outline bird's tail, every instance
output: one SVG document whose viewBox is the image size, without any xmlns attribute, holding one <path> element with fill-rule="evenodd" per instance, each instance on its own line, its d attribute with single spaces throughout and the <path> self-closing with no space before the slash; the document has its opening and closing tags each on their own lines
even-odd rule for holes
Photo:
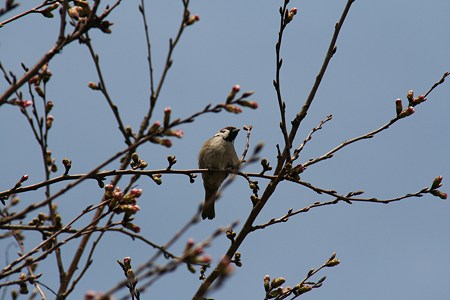
<svg viewBox="0 0 450 300">
<path fill-rule="evenodd" d="M 206 218 L 211 220 L 215 218 L 215 206 L 214 208 L 215 203 L 217 190 L 211 191 L 206 190 L 205 197 L 205 199 L 202 214 L 202 218 L 206 220 Z"/>
</svg>

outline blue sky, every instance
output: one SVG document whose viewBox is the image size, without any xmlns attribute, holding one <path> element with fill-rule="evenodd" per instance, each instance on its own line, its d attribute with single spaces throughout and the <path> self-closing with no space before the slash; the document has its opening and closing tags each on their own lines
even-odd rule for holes
<svg viewBox="0 0 450 300">
<path fill-rule="evenodd" d="M 251 234 L 241 248 L 243 267 L 237 268 L 225 287 L 210 296 L 219 299 L 264 299 L 263 275 L 283 276 L 292 287 L 302 279 L 310 268 L 320 266 L 335 250 L 342 264 L 325 270 L 316 277 L 327 276 L 324 286 L 304 296 L 308 299 L 445 299 L 449 292 L 450 219 L 448 203 L 430 195 L 387 205 L 365 203 L 341 204 L 314 209 L 289 221 Z M 331 113 L 334 117 L 307 145 L 300 158 L 300 162 L 322 155 L 342 142 L 380 127 L 395 116 L 395 98 L 402 98 L 406 107 L 406 92 L 412 88 L 418 95 L 426 92 L 450 67 L 449 2 L 444 0 L 422 1 L 382 1 L 355 1 L 339 37 L 337 49 L 312 106 L 293 145 L 299 145 L 312 128 Z M 168 149 L 149 144 L 143 145 L 138 152 L 152 169 L 166 168 L 166 155 L 176 155 L 179 169 L 196 168 L 196 157 L 201 143 L 223 126 L 253 124 L 251 146 L 264 141 L 263 155 L 275 166 L 276 144 L 282 143 L 276 97 L 271 81 L 275 78 L 275 45 L 279 23 L 278 9 L 283 1 L 192 1 L 191 12 L 200 16 L 200 21 L 186 30 L 174 55 L 174 61 L 155 111 L 154 121 L 162 119 L 164 107 L 171 106 L 173 117 L 185 117 L 203 108 L 207 103 L 221 103 L 235 83 L 244 91 L 256 90 L 252 99 L 258 101 L 260 108 L 237 115 L 225 113 L 202 116 L 195 123 L 181 126 L 186 136 Z M 450 154 L 450 87 L 448 81 L 435 90 L 413 115 L 398 122 L 387 131 L 339 151 L 334 158 L 315 165 L 302 174 L 302 180 L 343 194 L 362 189 L 367 197 L 392 198 L 427 187 L 438 174 L 444 177 L 443 191 L 449 191 Z M 112 114 L 101 95 L 88 89 L 86 84 L 97 79 L 87 48 L 74 42 L 52 61 L 49 66 L 54 76 L 48 84 L 48 97 L 56 104 L 52 112 L 55 118 L 49 140 L 50 148 L 58 162 L 65 156 L 73 161 L 72 174 L 84 173 L 125 147 Z M 90 34 L 102 65 L 108 90 L 121 111 L 124 122 L 137 129 L 148 106 L 149 86 L 144 33 L 137 1 L 124 1 L 108 18 L 113 23 L 111 36 L 97 31 Z M 320 68 L 336 23 L 346 3 L 341 1 L 290 1 L 300 11 L 286 29 L 282 51 L 284 61 L 281 82 L 289 120 L 301 108 Z M 142 178 L 137 185 L 144 190 L 139 202 L 142 210 L 135 219 L 144 236 L 157 243 L 164 243 L 193 215 L 204 194 L 200 179 L 192 184 L 182 175 L 163 176 L 163 186 Z M 2 143 L 0 190 L 7 190 L 24 174 L 30 174 L 29 184 L 43 180 L 41 157 L 28 125 L 17 107 L 2 106 L 0 110 L 0 136 Z M 57 36 L 58 18 L 46 19 L 39 15 L 33 15 L 0 28 L 0 60 L 7 69 L 20 75 L 22 62 L 30 66 L 49 49 Z M 131 255 L 134 265 L 145 262 L 154 252 L 146 246 L 112 232 L 98 248 L 91 269 L 71 299 L 80 299 L 86 290 L 106 290 L 122 278 L 122 273 L 115 261 Z M 244 222 L 251 208 L 250 192 L 245 181 L 239 177 L 217 203 L 217 219 L 202 222 L 183 236 L 172 251 L 180 251 L 188 237 L 200 242 L 218 227 L 238 220 Z M 175 34 L 180 19 L 181 0 L 146 2 L 157 79 L 161 73 L 169 38 Z M 256 221 L 262 223 L 284 214 L 290 208 L 299 209 L 312 203 L 329 199 L 285 182 L 280 186 Z M 175 273 L 167 275 L 155 284 L 145 296 L 160 299 L 189 299 L 199 284 L 197 277 L 182 267 Z M 94 182 L 86 182 L 60 198 L 57 203 L 66 223 L 89 204 L 97 203 L 103 193 Z M 45 274 L 42 281 L 54 288 L 58 287 L 54 261 L 50 259 L 38 269 Z M 223 236 L 206 250 L 217 262 L 230 242 Z M 44 199 L 43 191 L 21 196 L 25 203 Z M 235 142 L 238 153 L 243 151 L 245 136 L 242 131 Z M 10 241 L 0 240 L 0 249 L 9 249 L 10 260 L 17 249 L 8 247 Z M 73 243 L 63 248 L 67 261 L 77 245 Z M 41 236 L 29 237 L 26 246 L 30 250 Z M 258 172 L 261 168 L 257 164 L 246 167 L 246 171 Z M 21 5 L 14 13 L 24 10 L 35 3 Z M 65 184 L 58 184 L 51 191 L 57 192 Z M 7 84 L 1 79 L 0 90 L 5 90 Z M 117 168 L 117 161 L 106 168 Z M 262 189 L 265 180 L 259 180 Z"/>
</svg>

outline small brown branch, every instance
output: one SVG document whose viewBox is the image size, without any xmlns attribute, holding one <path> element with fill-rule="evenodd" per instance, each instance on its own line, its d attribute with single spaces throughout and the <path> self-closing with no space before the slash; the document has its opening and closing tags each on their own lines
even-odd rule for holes
<svg viewBox="0 0 450 300">
<path fill-rule="evenodd" d="M 245 147 L 240 160 L 241 164 L 245 162 L 245 158 L 249 148 L 249 143 L 251 132 L 251 131 L 253 127 L 252 125 L 246 126 L 245 124 L 244 128 L 247 132 L 246 138 Z"/>
<path fill-rule="evenodd" d="M 147 58 L 149 69 L 150 89 L 151 96 L 155 94 L 155 89 L 154 91 L 155 86 L 153 72 L 152 54 L 151 49 L 151 43 L 147 20 L 145 10 L 145 1 L 141 0 L 141 3 L 139 7 L 139 10 L 141 13 L 143 20 L 145 34 L 147 47 Z"/>
<path fill-rule="evenodd" d="M 296 116 L 291 122 L 292 126 L 291 130 L 289 134 L 289 144 L 292 145 L 297 133 L 299 127 L 301 123 L 305 118 L 314 99 L 317 91 L 321 83 L 323 77 L 328 67 L 330 61 L 336 51 L 336 45 L 339 34 L 342 27 L 354 0 L 348 0 L 339 20 L 336 24 L 333 36 L 331 40 L 326 54 L 323 63 L 310 92 L 304 104 L 300 111 Z M 278 163 L 274 174 L 278 174 L 281 170 L 285 161 L 289 158 L 288 156 L 289 150 L 285 147 L 283 151 L 283 155 L 278 159 Z"/>
<path fill-rule="evenodd" d="M 29 14 L 36 13 L 38 13 L 40 9 L 44 7 L 45 6 L 50 5 L 56 2 L 57 1 L 50 1 L 46 0 L 41 4 L 29 10 L 16 15 L 2 22 L 0 22 L 0 28 L 7 24 L 12 22 L 25 16 Z M 8 6 L 8 1 L 6 1 L 6 5 L 4 8 L 0 9 L 0 17 L 15 8 L 19 6 L 19 4 L 13 2 L 12 6 Z"/>
<path fill-rule="evenodd" d="M 281 47 L 283 35 L 285 29 L 288 23 L 285 19 L 287 15 L 287 5 L 289 2 L 289 0 L 285 0 L 283 5 L 280 9 L 280 24 L 278 36 L 278 40 L 275 47 L 276 53 L 276 78 L 273 82 L 276 91 L 281 120 L 280 124 L 280 128 L 282 132 L 285 143 L 285 150 L 287 151 L 287 155 L 290 157 L 291 142 L 290 142 L 287 130 L 286 119 L 286 104 L 283 100 L 281 92 L 280 81 L 280 76 L 282 64 L 283 61 L 281 57 Z"/>
<path fill-rule="evenodd" d="M 437 87 L 445 82 L 446 77 L 450 75 L 450 72 L 445 72 L 440 80 L 434 84 L 424 96 L 425 98 Z"/>
<path fill-rule="evenodd" d="M 149 109 L 147 113 L 141 123 L 140 129 L 138 135 L 138 139 L 143 136 L 149 125 L 150 120 L 152 117 L 155 106 L 158 99 L 161 91 L 163 87 L 165 80 L 169 70 L 172 65 L 173 61 L 172 57 L 175 49 L 183 33 L 186 26 L 186 17 L 189 16 L 189 0 L 183 0 L 183 10 L 180 25 L 176 34 L 175 39 L 170 38 L 169 43 L 169 49 L 166 57 L 164 70 L 163 70 L 159 81 L 157 85 L 156 89 L 151 87 L 150 103 Z M 144 16 L 145 12 L 142 8 L 142 13 Z M 147 51 L 151 51 L 149 47 Z M 150 52 L 149 52 L 149 61 L 150 59 Z M 150 65 L 150 71 L 152 68 Z"/>
<path fill-rule="evenodd" d="M 306 144 L 308 142 L 312 139 L 312 135 L 317 131 L 322 129 L 322 127 L 324 124 L 332 119 L 332 115 L 329 115 L 323 120 L 319 123 L 319 125 L 313 128 L 308 135 L 304 140 L 302 144 L 296 149 L 295 149 L 293 157 L 290 159 L 293 161 L 295 161 L 298 157 L 301 151 L 302 151 Z"/>
<path fill-rule="evenodd" d="M 104 79 L 99 60 L 99 56 L 95 52 L 90 38 L 87 32 L 86 32 L 84 40 L 95 66 L 96 71 L 99 79 L 100 85 L 100 90 L 107 102 L 109 106 L 112 111 L 118 125 L 118 127 L 123 136 L 126 145 L 130 146 L 132 143 L 129 136 L 126 131 L 121 117 L 117 105 L 113 101 L 107 89 L 105 80 Z"/>
<path fill-rule="evenodd" d="M 120 2 L 119 0 L 116 3 L 104 11 L 100 16 L 96 17 L 95 13 L 97 10 L 99 1 L 94 2 L 90 15 L 85 23 L 77 27 L 74 32 L 73 32 L 67 36 L 64 35 L 66 24 L 66 9 L 64 4 L 61 10 L 61 22 L 60 29 L 57 40 L 51 49 L 48 50 L 38 61 L 38 62 L 13 84 L 9 86 L 6 90 L 0 97 L 0 106 L 7 103 L 9 97 L 25 84 L 32 77 L 37 74 L 42 67 L 46 64 L 67 45 L 80 38 L 85 33 L 91 29 L 96 27 L 98 23 L 105 19 L 110 13 Z M 66 4 L 68 0 L 64 0 Z M 94 18 L 96 22 L 93 22 Z"/>
<path fill-rule="evenodd" d="M 387 204 L 400 201 L 405 199 L 412 198 L 419 198 L 426 194 L 430 193 L 432 189 L 425 188 L 415 193 L 409 193 L 398 197 L 387 199 L 369 198 L 365 198 L 349 196 L 340 195 L 335 191 L 322 189 L 305 182 L 297 182 L 300 184 L 313 190 L 319 194 L 326 194 L 335 197 L 335 199 L 329 201 L 323 202 L 315 202 L 312 204 L 295 211 L 290 208 L 289 212 L 282 216 L 281 217 L 272 219 L 262 224 L 253 226 L 251 231 L 254 231 L 266 228 L 266 227 L 277 224 L 286 222 L 292 217 L 301 213 L 305 213 L 314 208 L 325 206 L 338 204 L 338 203 L 343 201 L 351 204 L 353 202 L 375 203 L 382 204 Z"/>
</svg>

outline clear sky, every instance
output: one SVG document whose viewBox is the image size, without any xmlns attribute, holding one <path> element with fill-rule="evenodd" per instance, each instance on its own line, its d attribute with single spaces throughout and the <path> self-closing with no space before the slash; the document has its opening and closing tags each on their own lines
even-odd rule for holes
<svg viewBox="0 0 450 300">
<path fill-rule="evenodd" d="M 305 299 L 447 299 L 450 292 L 450 219 L 448 202 L 428 195 L 387 205 L 367 203 L 341 204 L 314 209 L 281 224 L 251 234 L 241 247 L 243 267 L 237 268 L 225 287 L 210 296 L 219 299 L 264 299 L 263 278 L 267 273 L 272 277 L 284 276 L 291 287 L 302 280 L 310 268 L 318 267 L 335 251 L 341 262 L 340 266 L 323 270 L 316 279 L 327 276 L 324 286 L 305 295 Z M 406 92 L 412 88 L 417 95 L 426 92 L 450 67 L 450 4 L 449 0 L 371 1 L 358 0 L 353 4 L 337 44 L 337 49 L 314 102 L 294 144 L 298 146 L 314 126 L 331 113 L 334 117 L 307 145 L 299 159 L 300 163 L 322 155 L 342 142 L 380 127 L 395 116 L 395 98 L 402 98 L 406 107 Z M 275 76 L 275 45 L 279 24 L 278 10 L 283 1 L 193 1 L 190 9 L 201 20 L 187 29 L 174 55 L 174 60 L 152 121 L 162 120 L 164 107 L 171 106 L 173 117 L 186 117 L 210 103 L 221 103 L 233 85 L 239 84 L 243 91 L 256 90 L 252 99 L 259 102 L 259 110 L 246 109 L 239 115 L 225 113 L 202 116 L 194 123 L 182 126 L 185 136 L 169 149 L 146 143 L 138 152 L 151 169 L 166 168 L 166 155 L 177 155 L 177 169 L 196 169 L 197 154 L 202 142 L 224 126 L 252 124 L 251 148 L 258 142 L 266 144 L 261 155 L 276 165 L 276 144 L 282 144 L 276 96 L 272 83 Z M 416 112 L 375 137 L 344 148 L 331 159 L 312 166 L 301 179 L 325 189 L 333 189 L 342 194 L 363 189 L 366 197 L 391 198 L 414 192 L 429 186 L 438 174 L 444 177 L 443 191 L 450 191 L 450 81 L 435 90 L 424 103 L 416 107 Z M 74 42 L 52 61 L 49 67 L 53 74 L 47 92 L 55 106 L 52 113 L 55 118 L 48 145 L 59 163 L 66 156 L 73 161 L 72 174 L 84 173 L 125 147 L 111 111 L 102 96 L 86 87 L 89 81 L 98 81 L 87 47 Z M 100 60 L 109 92 L 121 111 L 124 122 L 137 130 L 148 104 L 149 85 L 145 38 L 137 1 L 124 1 L 107 19 L 113 23 L 111 36 L 95 31 L 90 35 Z M 299 12 L 286 30 L 282 47 L 283 65 L 281 83 L 289 120 L 298 112 L 307 96 L 321 65 L 334 29 L 347 1 L 291 1 L 289 7 L 297 7 Z M 164 176 L 161 187 L 143 177 L 137 184 L 143 191 L 135 221 L 142 229 L 142 235 L 159 244 L 166 242 L 194 213 L 203 196 L 201 179 L 191 185 L 185 176 Z M 1 175 L 0 190 L 10 189 L 23 174 L 29 174 L 29 184 L 43 180 L 41 156 L 28 124 L 17 107 L 3 105 L 0 109 Z M 30 66 L 49 49 L 57 37 L 59 18 L 47 19 L 35 14 L 0 28 L 0 61 L 6 69 L 21 75 L 20 62 Z M 148 246 L 115 233 L 109 233 L 99 246 L 91 268 L 70 299 L 81 299 L 86 290 L 106 290 L 122 279 L 123 273 L 115 261 L 130 255 L 134 266 L 145 262 L 154 253 Z M 244 222 L 251 209 L 250 191 L 245 180 L 239 177 L 217 203 L 215 220 L 202 222 L 183 236 L 173 251 L 181 251 L 188 237 L 200 242 L 218 227 L 236 221 Z M 181 0 L 146 2 L 156 75 L 159 79 L 170 37 L 174 36 L 181 16 Z M 285 182 L 277 190 L 257 220 L 258 224 L 283 215 L 290 208 L 298 209 L 329 198 Z M 154 284 L 145 299 L 189 299 L 201 282 L 183 266 L 177 272 L 166 276 Z M 102 193 L 95 182 L 86 182 L 57 200 L 66 223 L 87 206 L 100 200 Z M 54 258 L 39 266 L 43 282 L 53 288 L 58 286 Z M 222 236 L 207 251 L 217 263 L 230 241 Z M 16 247 L 10 246 L 11 240 L 0 240 L 1 265 L 15 257 Z M 27 203 L 44 199 L 44 192 L 38 191 L 21 197 Z M 238 153 L 244 149 L 245 135 L 242 131 L 235 142 Z M 64 257 L 69 260 L 77 242 L 64 246 Z M 36 234 L 25 242 L 28 250 L 42 238 Z M 16 14 L 40 2 L 30 1 L 12 12 Z M 246 171 L 260 172 L 259 164 L 247 166 Z M 0 91 L 6 90 L 7 83 L 0 79 Z M 58 184 L 51 191 L 57 192 L 65 184 Z M 117 169 L 117 161 L 105 169 Z M 84 224 L 91 219 L 86 218 L 76 224 Z M 259 180 L 262 190 L 266 181 Z"/>
</svg>

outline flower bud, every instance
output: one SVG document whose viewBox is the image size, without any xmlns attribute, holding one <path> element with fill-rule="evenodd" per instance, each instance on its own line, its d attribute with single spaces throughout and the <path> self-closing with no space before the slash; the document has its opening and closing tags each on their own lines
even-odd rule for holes
<svg viewBox="0 0 450 300">
<path fill-rule="evenodd" d="M 438 190 L 431 190 L 430 192 L 431 194 L 440 198 L 444 200 L 446 200 L 448 197 L 447 193 L 442 192 Z"/>
<path fill-rule="evenodd" d="M 324 265 L 327 267 L 333 267 L 338 265 L 339 263 L 340 265 L 340 260 L 336 258 L 334 258 L 330 260 Z"/>
<path fill-rule="evenodd" d="M 100 85 L 96 83 L 92 82 L 89 82 L 88 85 L 89 88 L 93 90 L 100 90 Z"/>
<path fill-rule="evenodd" d="M 169 127 L 171 113 L 171 109 L 170 107 L 166 107 L 164 110 L 164 119 L 163 123 L 165 128 Z"/>
<path fill-rule="evenodd" d="M 54 106 L 53 102 L 52 101 L 48 101 L 46 104 L 45 112 L 48 114 L 52 109 Z"/>
<path fill-rule="evenodd" d="M 161 139 L 160 142 L 160 144 L 168 148 L 170 148 L 172 145 L 172 141 L 169 139 Z"/>
<path fill-rule="evenodd" d="M 236 103 L 242 106 L 251 108 L 252 109 L 257 109 L 258 107 L 258 103 L 255 101 L 239 100 L 237 101 L 236 102 Z"/>
<path fill-rule="evenodd" d="M 281 277 L 277 277 L 279 278 L 275 278 L 272 280 L 271 287 L 273 289 L 278 287 L 285 283 L 285 278 Z"/>
<path fill-rule="evenodd" d="M 413 103 L 415 105 L 419 104 L 427 100 L 424 95 L 421 95 L 416 98 L 414 98 Z"/>
<path fill-rule="evenodd" d="M 270 277 L 269 275 L 265 275 L 264 280 L 264 287 L 266 292 L 269 292 L 270 288 Z"/>
<path fill-rule="evenodd" d="M 189 16 L 189 17 L 185 23 L 186 26 L 189 26 L 195 23 L 196 21 L 197 23 L 200 19 L 199 15 L 193 15 Z"/>
<path fill-rule="evenodd" d="M 236 95 L 240 90 L 240 85 L 237 84 L 233 86 L 228 96 L 227 95 L 226 103 L 230 103 L 235 97 Z"/>
<path fill-rule="evenodd" d="M 285 19 L 285 24 L 287 24 L 292 21 L 295 15 L 297 14 L 298 10 L 298 9 L 294 7 L 295 8 L 290 9 L 287 13 Z"/>
<path fill-rule="evenodd" d="M 131 189 L 130 191 L 130 195 L 136 198 L 139 198 L 142 194 L 142 189 Z"/>
<path fill-rule="evenodd" d="M 226 106 L 224 107 L 226 111 L 231 112 L 237 114 L 241 113 L 242 111 L 242 109 L 241 108 L 231 104 L 226 104 L 228 105 L 224 105 Z"/>
<path fill-rule="evenodd" d="M 396 108 L 396 114 L 397 116 L 401 113 L 403 109 L 402 104 L 402 102 L 400 98 L 397 98 L 395 102 Z"/>
<path fill-rule="evenodd" d="M 410 104 L 411 104 L 414 98 L 414 94 L 413 90 L 410 90 L 408 91 L 406 96 Z"/>
<path fill-rule="evenodd" d="M 38 95 L 42 98 L 46 97 L 45 96 L 44 92 L 43 91 L 40 87 L 41 86 L 35 86 L 35 90 Z"/>
<path fill-rule="evenodd" d="M 308 285 L 303 285 L 303 284 L 299 286 L 296 286 L 296 290 L 297 289 L 299 295 L 302 294 L 306 293 L 312 290 L 312 287 Z"/>
<path fill-rule="evenodd" d="M 156 175 L 152 175 L 152 180 L 158 185 L 162 184 L 161 175 L 162 174 L 154 174 Z"/>
<path fill-rule="evenodd" d="M 149 132 L 150 133 L 154 133 L 160 128 L 161 124 L 159 121 L 157 121 L 150 127 Z"/>
<path fill-rule="evenodd" d="M 442 186 L 441 181 L 442 183 L 443 177 L 444 176 L 437 176 L 434 180 L 430 189 L 433 190 L 438 188 Z"/>
<path fill-rule="evenodd" d="M 397 116 L 399 119 L 402 118 L 412 115 L 415 111 L 413 107 L 411 106 L 408 107 L 408 108 L 404 110 Z"/>
<path fill-rule="evenodd" d="M 46 125 L 47 129 L 49 129 L 53 126 L 52 125 L 54 118 L 52 115 L 48 115 L 46 119 Z"/>
</svg>

